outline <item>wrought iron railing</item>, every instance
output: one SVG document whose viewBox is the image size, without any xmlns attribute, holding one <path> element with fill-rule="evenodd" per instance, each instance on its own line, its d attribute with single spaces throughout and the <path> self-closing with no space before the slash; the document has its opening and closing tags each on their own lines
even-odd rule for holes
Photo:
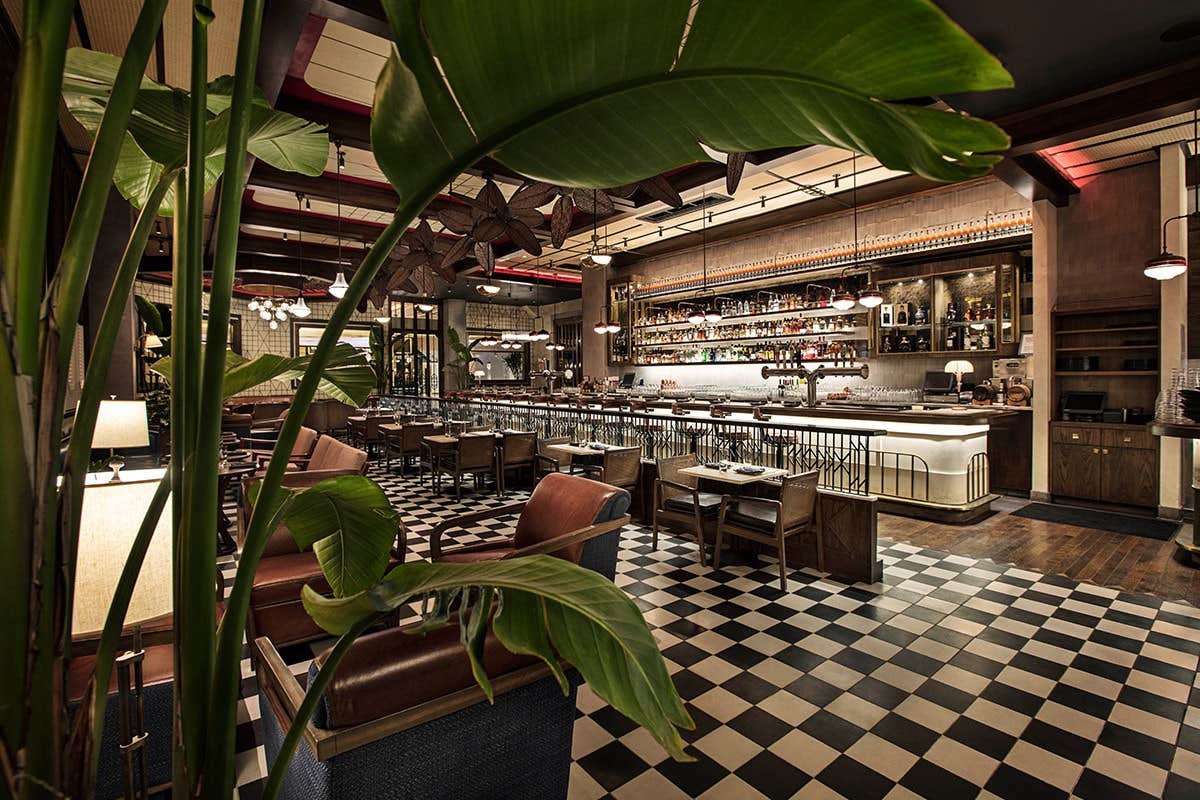
<svg viewBox="0 0 1200 800">
<path fill-rule="evenodd" d="M 766 421 L 699 418 L 614 409 L 534 405 L 524 403 L 418 397 L 396 397 L 392 401 L 412 411 L 475 426 L 533 430 L 546 437 L 567 437 L 573 440 L 596 440 L 622 446 L 640 446 L 645 459 L 695 453 L 701 461 L 727 460 L 782 468 L 794 473 L 818 469 L 820 488 L 858 495 L 872 494 L 872 472 L 877 473 L 883 485 L 895 492 L 904 482 L 879 471 L 880 454 L 872 452 L 872 439 L 885 435 L 885 430 L 833 428 L 807 425 L 780 425 Z M 913 497 L 905 492 L 897 497 Z"/>
</svg>

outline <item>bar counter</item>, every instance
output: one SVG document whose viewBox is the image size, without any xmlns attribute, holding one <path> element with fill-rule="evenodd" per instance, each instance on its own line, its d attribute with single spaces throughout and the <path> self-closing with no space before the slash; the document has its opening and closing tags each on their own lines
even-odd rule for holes
<svg viewBox="0 0 1200 800">
<path fill-rule="evenodd" d="M 906 514 L 962 522 L 985 514 L 996 494 L 991 490 L 988 445 L 992 426 L 1030 412 L 1026 408 L 957 406 L 918 408 L 828 404 L 810 408 L 785 403 L 688 399 L 639 398 L 631 395 L 557 395 L 474 393 L 441 400 L 452 407 L 442 412 L 480 415 L 487 410 L 552 435 L 569 430 L 588 440 L 607 437 L 628 444 L 641 444 L 645 459 L 691 450 L 714 460 L 732 455 L 765 465 L 799 469 L 820 466 L 824 488 L 878 496 L 884 508 Z M 852 473 L 853 479 L 838 479 L 842 472 Z M 700 427 L 712 433 L 695 433 Z"/>
</svg>

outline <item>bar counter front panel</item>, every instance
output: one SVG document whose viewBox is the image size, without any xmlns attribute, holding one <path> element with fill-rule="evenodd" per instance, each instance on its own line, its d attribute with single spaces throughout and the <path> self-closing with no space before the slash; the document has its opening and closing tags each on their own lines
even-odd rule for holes
<svg viewBox="0 0 1200 800">
<path fill-rule="evenodd" d="M 630 397 L 531 396 L 502 399 L 498 396 L 488 399 L 395 397 L 405 405 L 449 418 L 468 419 L 475 423 L 539 431 L 544 436 L 560 436 L 642 447 L 643 458 L 653 458 L 695 452 L 703 461 L 728 460 L 783 467 L 793 471 L 820 469 L 822 489 L 879 497 L 916 513 L 921 509 L 955 513 L 982 510 L 996 497 L 989 485 L 988 434 L 993 422 L 1022 411 L 986 408 L 906 410 L 835 407 L 758 406 L 759 420 L 749 404 L 657 401 L 642 402 Z M 714 417 L 713 407 L 727 412 Z M 688 413 L 672 413 L 673 406 Z"/>
</svg>

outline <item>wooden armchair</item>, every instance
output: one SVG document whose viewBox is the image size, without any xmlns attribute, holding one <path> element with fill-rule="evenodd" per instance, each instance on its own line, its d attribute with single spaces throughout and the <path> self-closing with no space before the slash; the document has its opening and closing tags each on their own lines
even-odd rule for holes
<svg viewBox="0 0 1200 800">
<path fill-rule="evenodd" d="M 531 478 L 536 476 L 538 437 L 536 432 L 505 432 L 497 454 L 499 459 L 498 472 L 501 494 L 506 491 L 507 473 L 511 471 L 529 470 Z"/>
<path fill-rule="evenodd" d="M 554 445 L 570 443 L 570 437 L 563 436 L 559 437 L 543 438 L 538 439 L 536 459 L 536 468 L 539 478 L 547 474 L 558 472 L 567 473 L 572 472 L 572 462 L 570 454 L 554 448 Z"/>
<path fill-rule="evenodd" d="M 603 451 L 601 464 L 597 465 L 582 464 L 577 466 L 585 475 L 601 482 L 631 490 L 637 485 L 640 472 L 641 452 L 639 447 L 617 447 Z"/>
<path fill-rule="evenodd" d="M 629 522 L 630 494 L 624 490 L 577 476 L 550 473 L 540 481 L 527 501 L 465 514 L 437 525 L 430 533 L 431 559 L 436 562 L 471 563 L 546 553 L 572 561 L 614 579 L 620 528 Z M 513 536 L 445 550 L 442 543 L 448 531 L 463 528 L 481 520 L 520 514 Z"/>
<path fill-rule="evenodd" d="M 410 459 L 418 459 L 421 454 L 421 442 L 424 437 L 432 435 L 436 432 L 436 426 L 431 422 L 407 422 L 401 426 L 399 431 L 384 431 L 383 444 L 385 460 L 385 468 L 390 470 L 392 456 L 398 457 L 400 462 L 400 474 L 404 477 L 407 464 Z"/>
<path fill-rule="evenodd" d="M 700 563 L 703 567 L 707 563 L 705 539 L 705 533 L 715 534 L 717 517 L 722 501 L 722 494 L 698 491 L 698 478 L 680 471 L 700 464 L 696 454 L 690 453 L 684 455 L 658 459 L 652 510 L 652 547 L 657 550 L 659 526 L 665 522 L 668 526 L 689 531 L 696 537 L 699 547 Z"/>
<path fill-rule="evenodd" d="M 813 535 L 816 541 L 818 567 L 823 569 L 824 561 L 823 543 L 816 529 L 816 517 L 819 471 L 814 470 L 783 478 L 778 499 L 723 497 L 720 506 L 713 562 L 714 568 L 719 568 L 721 548 L 723 536 L 727 533 L 760 543 L 775 546 L 778 550 L 780 589 L 786 592 L 786 539 L 798 535 Z"/>
<path fill-rule="evenodd" d="M 478 489 L 480 476 L 491 474 L 496 483 L 497 495 L 501 492 L 495 437 L 491 433 L 473 435 L 465 434 L 459 437 L 457 446 L 440 452 L 432 467 L 435 478 L 443 474 L 451 476 L 453 480 L 456 499 L 461 499 L 461 481 L 463 475 L 472 475 Z"/>
</svg>

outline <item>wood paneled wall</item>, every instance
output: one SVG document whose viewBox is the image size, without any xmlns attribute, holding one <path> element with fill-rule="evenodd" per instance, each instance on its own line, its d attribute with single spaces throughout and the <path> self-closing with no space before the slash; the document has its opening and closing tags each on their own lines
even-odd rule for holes
<svg viewBox="0 0 1200 800">
<path fill-rule="evenodd" d="M 1101 174 L 1084 185 L 1068 206 L 1059 210 L 1058 281 L 1057 310 L 1069 310 L 1159 304 L 1159 285 L 1143 276 L 1144 261 L 1158 253 L 1161 245 L 1158 221 L 1159 187 L 1158 166 L 1156 162 Z"/>
</svg>

